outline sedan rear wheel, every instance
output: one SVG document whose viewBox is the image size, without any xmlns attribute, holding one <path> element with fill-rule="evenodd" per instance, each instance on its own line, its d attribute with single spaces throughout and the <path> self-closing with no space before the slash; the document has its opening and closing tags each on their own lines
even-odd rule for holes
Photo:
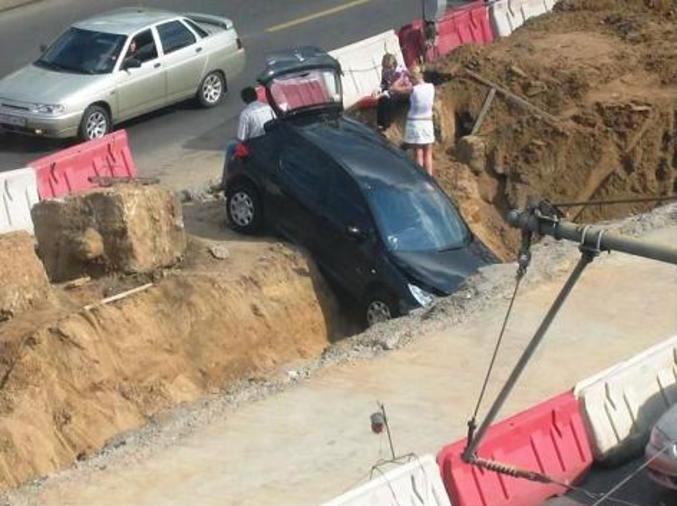
<svg viewBox="0 0 677 506">
<path fill-rule="evenodd" d="M 92 105 L 87 108 L 84 113 L 81 122 L 79 130 L 79 136 L 83 141 L 87 141 L 100 138 L 108 134 L 112 129 L 112 123 L 107 110 L 99 105 Z"/>
<path fill-rule="evenodd" d="M 242 183 L 236 185 L 227 191 L 227 214 L 229 220 L 237 232 L 248 234 L 252 234 L 260 230 L 262 222 L 262 207 L 258 193 L 252 185 L 247 183 Z"/>
<path fill-rule="evenodd" d="M 225 94 L 226 88 L 225 80 L 221 72 L 215 71 L 208 74 L 203 80 L 198 91 L 197 96 L 199 101 L 202 106 L 207 108 L 216 106 L 222 101 Z"/>
</svg>

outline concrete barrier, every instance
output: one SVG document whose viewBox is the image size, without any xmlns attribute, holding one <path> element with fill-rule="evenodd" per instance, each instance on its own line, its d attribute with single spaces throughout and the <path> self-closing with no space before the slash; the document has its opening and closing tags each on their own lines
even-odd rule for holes
<svg viewBox="0 0 677 506">
<path fill-rule="evenodd" d="M 0 173 L 0 234 L 23 229 L 33 234 L 33 223 L 31 217 L 31 207 L 39 201 L 36 176 L 35 171 L 31 167 Z"/>
<path fill-rule="evenodd" d="M 391 30 L 386 32 L 329 52 L 329 54 L 340 62 L 343 73 L 342 83 L 344 108 L 349 108 L 365 97 L 369 97 L 374 90 L 378 89 L 381 82 L 381 59 L 386 52 L 394 54 L 399 63 L 403 65 L 404 61 L 397 34 Z"/>
<path fill-rule="evenodd" d="M 451 506 L 440 477 L 439 470 L 433 456 L 427 455 L 411 462 L 386 472 L 375 470 L 377 477 L 366 483 L 322 505 L 322 506 L 395 506 L 405 505 L 428 506 Z"/>
<path fill-rule="evenodd" d="M 574 392 L 580 403 L 589 431 L 594 456 L 597 461 L 613 465 L 618 464 L 641 453 L 647 441 L 653 424 L 668 407 L 677 401 L 677 335 L 642 353 L 577 384 Z"/>
</svg>

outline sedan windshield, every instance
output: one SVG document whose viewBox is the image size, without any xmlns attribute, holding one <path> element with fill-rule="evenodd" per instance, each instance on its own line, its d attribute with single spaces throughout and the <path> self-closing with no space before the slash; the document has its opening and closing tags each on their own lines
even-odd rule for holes
<svg viewBox="0 0 677 506">
<path fill-rule="evenodd" d="M 438 188 L 427 181 L 415 185 L 399 186 L 389 186 L 382 184 L 367 191 L 366 193 L 377 219 L 382 237 L 390 251 L 412 252 L 429 251 L 441 251 L 462 247 L 468 240 L 468 230 L 455 209 Z"/>
<path fill-rule="evenodd" d="M 110 73 L 113 69 L 127 37 L 121 35 L 92 31 L 76 28 L 70 28 L 52 45 L 35 64 L 54 70 L 60 71 L 93 74 L 99 74 Z"/>
</svg>

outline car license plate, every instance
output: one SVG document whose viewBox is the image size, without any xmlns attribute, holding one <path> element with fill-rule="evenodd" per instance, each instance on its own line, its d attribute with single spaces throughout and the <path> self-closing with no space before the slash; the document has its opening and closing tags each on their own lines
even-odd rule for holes
<svg viewBox="0 0 677 506">
<path fill-rule="evenodd" d="M 0 114 L 0 124 L 5 124 L 15 126 L 26 126 L 26 119 L 21 117 L 4 114 Z"/>
</svg>

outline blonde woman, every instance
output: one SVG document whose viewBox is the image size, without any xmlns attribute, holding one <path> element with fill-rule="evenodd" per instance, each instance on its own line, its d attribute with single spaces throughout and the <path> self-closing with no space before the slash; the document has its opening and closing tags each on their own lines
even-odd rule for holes
<svg viewBox="0 0 677 506">
<path fill-rule="evenodd" d="M 434 84 L 425 82 L 423 74 L 419 67 L 414 67 L 408 72 L 413 86 L 410 95 L 410 107 L 406 122 L 404 138 L 404 142 L 414 148 L 416 162 L 426 170 L 433 177 L 433 159 L 432 154 L 435 137 L 433 122 L 433 107 L 435 95 Z"/>
</svg>

